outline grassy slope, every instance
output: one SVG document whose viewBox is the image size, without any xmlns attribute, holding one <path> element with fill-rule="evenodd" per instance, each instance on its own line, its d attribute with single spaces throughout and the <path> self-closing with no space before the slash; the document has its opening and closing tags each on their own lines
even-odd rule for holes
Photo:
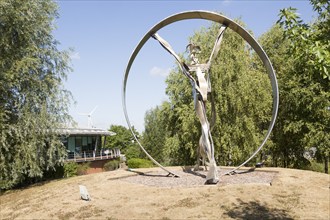
<svg viewBox="0 0 330 220">
<path fill-rule="evenodd" d="M 51 218 L 60 219 L 80 218 L 123 219 L 139 218 L 144 219 L 180 219 L 184 218 L 197 219 L 203 218 L 208 219 L 275 219 L 329 219 L 330 195 L 329 188 L 330 176 L 326 174 L 300 170 L 276 168 L 262 168 L 266 170 L 279 171 L 271 186 L 264 184 L 247 184 L 241 185 L 189 187 L 185 188 L 160 188 L 128 183 L 120 180 L 120 177 L 135 174 L 122 170 L 100 173 L 54 181 L 25 189 L 8 192 L 0 196 L 0 219 L 27 218 L 47 219 Z M 92 198 L 90 202 L 80 200 L 78 184 L 82 184 L 86 186 Z"/>
</svg>

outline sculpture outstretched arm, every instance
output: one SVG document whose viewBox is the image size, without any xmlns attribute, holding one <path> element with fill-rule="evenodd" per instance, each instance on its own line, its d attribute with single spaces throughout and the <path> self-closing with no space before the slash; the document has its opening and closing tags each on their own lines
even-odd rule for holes
<svg viewBox="0 0 330 220">
<path fill-rule="evenodd" d="M 184 75 L 188 77 L 192 85 L 193 89 L 193 92 L 194 94 L 196 89 L 199 93 L 202 93 L 201 89 L 199 87 L 196 82 L 196 81 L 191 75 L 189 72 L 189 68 L 180 58 L 175 52 L 172 48 L 170 44 L 165 40 L 157 33 L 153 34 L 152 37 L 158 41 L 164 49 L 166 49 L 171 55 L 175 57 L 175 58 L 179 64 L 179 66 Z M 194 96 L 195 98 L 195 95 Z"/>
<path fill-rule="evenodd" d="M 181 69 L 185 76 L 186 75 L 192 82 L 192 80 L 195 81 L 192 76 L 191 76 L 189 72 L 189 68 L 180 58 L 175 52 L 172 48 L 170 44 L 165 40 L 161 37 L 160 37 L 158 33 L 156 33 L 151 36 L 158 41 L 164 49 L 166 49 L 177 61 L 178 62 Z"/>
<path fill-rule="evenodd" d="M 223 25 L 222 25 L 219 30 L 218 35 L 216 40 L 212 51 L 209 59 L 207 63 L 207 66 L 210 68 L 211 64 L 217 56 L 220 50 L 220 47 L 224 33 L 227 27 Z M 208 87 L 207 92 L 210 93 L 211 101 L 211 114 L 210 131 L 212 131 L 215 125 L 216 121 L 216 112 L 213 94 L 211 92 L 211 84 L 210 73 L 210 69 L 207 72 L 207 81 Z"/>
<path fill-rule="evenodd" d="M 208 61 L 208 65 L 210 66 L 212 61 L 216 58 L 219 52 L 221 43 L 222 41 L 223 35 L 227 27 L 223 25 L 222 25 L 219 30 L 218 35 L 216 40 L 212 51 Z"/>
<path fill-rule="evenodd" d="M 214 98 L 214 93 L 213 95 L 211 91 L 210 95 L 211 107 L 211 114 L 210 127 L 210 131 L 212 131 L 216 123 L 216 110 Z"/>
</svg>

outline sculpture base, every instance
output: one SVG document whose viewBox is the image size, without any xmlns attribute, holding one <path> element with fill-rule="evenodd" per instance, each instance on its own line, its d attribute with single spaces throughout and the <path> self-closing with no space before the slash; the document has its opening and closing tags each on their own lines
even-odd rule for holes
<svg viewBox="0 0 330 220">
<path fill-rule="evenodd" d="M 214 185 L 218 183 L 220 181 L 217 179 L 209 179 L 203 184 L 206 185 Z"/>
<path fill-rule="evenodd" d="M 208 171 L 206 167 L 204 168 L 197 165 L 193 168 L 193 171 Z"/>
</svg>

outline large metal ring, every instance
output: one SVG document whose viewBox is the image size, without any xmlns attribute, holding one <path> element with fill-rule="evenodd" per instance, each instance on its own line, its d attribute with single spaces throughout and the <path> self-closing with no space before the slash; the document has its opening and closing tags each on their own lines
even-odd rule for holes
<svg viewBox="0 0 330 220">
<path fill-rule="evenodd" d="M 262 142 L 255 152 L 244 162 L 242 164 L 226 173 L 225 174 L 231 173 L 243 166 L 248 162 L 260 151 L 267 141 L 274 126 L 278 111 L 279 99 L 278 85 L 275 72 L 269 59 L 265 52 L 259 44 L 252 35 L 236 22 L 222 15 L 213 12 L 207 11 L 189 11 L 185 12 L 182 12 L 168 17 L 161 21 L 149 30 L 136 47 L 131 56 L 128 62 L 124 76 L 123 82 L 122 95 L 122 103 L 125 116 L 128 125 L 135 139 L 144 153 L 158 166 L 164 170 L 175 176 L 179 176 L 174 173 L 170 171 L 157 162 L 144 148 L 139 141 L 133 131 L 129 118 L 126 105 L 126 87 L 130 69 L 136 57 L 140 50 L 150 37 L 162 28 L 172 23 L 183 20 L 192 19 L 201 19 L 208 20 L 222 24 L 226 26 L 241 36 L 254 50 L 258 55 L 262 61 L 267 71 L 269 77 L 271 81 L 273 100 L 273 105 L 271 121 L 266 134 Z"/>
</svg>

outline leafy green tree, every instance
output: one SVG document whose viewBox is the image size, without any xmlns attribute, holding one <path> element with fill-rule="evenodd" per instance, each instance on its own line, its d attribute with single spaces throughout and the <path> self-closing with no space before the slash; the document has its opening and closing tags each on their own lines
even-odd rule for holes
<svg viewBox="0 0 330 220">
<path fill-rule="evenodd" d="M 228 29 L 225 33 L 219 54 L 212 66 L 211 72 L 212 88 L 212 95 L 215 101 L 217 119 L 212 134 L 215 147 L 215 156 L 219 164 L 238 164 L 244 162 L 260 144 L 271 117 L 271 86 L 264 69 L 260 70 L 254 63 L 255 58 L 243 39 L 239 35 Z M 163 160 L 174 165 L 195 164 L 196 149 L 201 132 L 200 125 L 194 109 L 191 84 L 178 68 L 171 72 L 166 81 L 167 85 L 166 92 L 170 102 L 166 102 L 147 113 L 145 124 L 147 129 L 144 136 L 153 136 L 152 140 L 159 140 L 157 150 L 161 153 Z M 203 63 L 209 58 L 219 27 L 217 23 L 205 28 L 203 28 L 192 36 L 190 41 L 200 46 L 202 51 L 199 55 L 199 60 Z M 209 103 L 207 115 L 211 115 Z M 158 133 L 162 134 L 161 138 L 157 139 Z M 185 54 L 181 54 L 184 60 Z M 162 129 L 157 128 L 160 124 Z"/>
<path fill-rule="evenodd" d="M 222 43 L 219 56 L 212 69 L 212 86 L 214 99 L 216 104 L 217 116 L 218 120 L 214 129 L 214 136 L 217 155 L 219 162 L 224 165 L 237 165 L 245 161 L 256 149 L 260 144 L 269 124 L 271 114 L 272 102 L 270 82 L 266 73 L 265 68 L 259 69 L 252 65 L 255 61 L 254 54 L 243 39 L 231 30 L 227 30 Z M 204 35 L 204 42 L 207 42 L 207 35 Z M 217 28 L 213 28 L 213 36 L 217 30 Z"/>
<path fill-rule="evenodd" d="M 142 143 L 146 150 L 152 155 L 153 155 L 156 160 L 162 163 L 164 162 L 163 149 L 164 143 L 165 145 L 165 140 L 166 136 L 164 134 L 166 133 L 163 119 L 166 118 L 161 115 L 162 114 L 161 107 L 157 106 L 157 107 L 146 112 L 145 117 L 145 124 L 146 124 L 144 133 L 143 134 L 143 138 Z"/>
<path fill-rule="evenodd" d="M 283 27 L 285 36 L 290 44 L 288 50 L 287 57 L 293 58 L 293 63 L 287 74 L 283 75 L 282 94 L 282 112 L 283 116 L 280 125 L 284 133 L 281 138 L 290 138 L 289 149 L 299 149 L 299 153 L 294 154 L 294 166 L 299 167 L 303 157 L 304 150 L 312 147 L 316 147 L 318 151 L 318 156 L 325 162 L 325 172 L 328 172 L 328 168 L 330 135 L 330 113 L 329 109 L 330 103 L 330 77 L 329 73 L 330 65 L 330 41 L 329 37 L 330 29 L 330 10 L 329 1 L 321 0 L 310 0 L 314 9 L 318 14 L 318 18 L 313 23 L 309 24 L 304 23 L 299 17 L 294 8 L 290 8 L 281 10 L 279 24 Z"/>
<path fill-rule="evenodd" d="M 291 138 L 287 136 L 284 136 L 283 131 L 282 121 L 286 119 L 285 107 L 283 103 L 284 97 L 284 90 L 283 86 L 286 84 L 286 80 L 284 76 L 287 74 L 292 67 L 294 58 L 288 55 L 288 49 L 291 43 L 286 39 L 284 37 L 284 30 L 279 26 L 281 25 L 276 24 L 259 38 L 259 41 L 272 62 L 273 67 L 276 73 L 278 79 L 280 100 L 279 111 L 276 123 L 273 131 L 271 137 L 272 143 L 268 149 L 268 153 L 271 158 L 272 165 L 277 166 L 282 166 L 286 167 L 292 163 L 291 158 L 294 158 L 295 153 L 302 151 L 295 145 L 291 147 Z M 263 65 L 260 62 L 256 61 L 255 64 L 258 68 Z"/>
<path fill-rule="evenodd" d="M 0 188 L 9 188 L 33 178 L 41 178 L 46 170 L 52 169 L 59 163 L 63 162 L 66 153 L 59 139 L 52 129 L 60 127 L 70 119 L 67 112 L 71 97 L 69 92 L 64 89 L 63 84 L 69 70 L 69 52 L 57 50 L 58 43 L 51 34 L 55 28 L 54 22 L 58 15 L 57 6 L 52 0 L 32 0 L 28 1 L 12 0 L 0 0 L 0 133 Z"/>
<path fill-rule="evenodd" d="M 111 148 L 109 149 L 117 148 L 121 149 L 121 152 L 125 154 L 128 158 L 133 157 L 137 157 L 140 155 L 140 151 L 139 147 L 134 138 L 132 135 L 131 131 L 127 128 L 121 125 L 111 125 L 109 129 L 109 131 L 116 133 L 116 135 L 112 136 L 108 136 L 106 142 L 106 148 Z M 139 138 L 140 136 L 138 132 L 133 128 L 134 132 L 137 137 Z"/>
<path fill-rule="evenodd" d="M 318 17 L 316 21 L 311 24 L 304 23 L 300 18 L 297 12 L 297 9 L 293 8 L 282 9 L 280 12 L 280 19 L 278 22 L 285 30 L 285 35 L 291 42 L 290 53 L 295 55 L 295 60 L 299 63 L 304 64 L 305 68 L 309 69 L 308 73 L 306 72 L 311 77 L 322 79 L 328 79 L 324 81 L 326 82 L 330 79 L 330 45 L 329 34 L 330 28 L 329 19 L 330 15 L 329 14 L 330 10 L 329 1 L 325 0 L 311 0 L 311 4 L 313 5 L 313 9 L 318 13 Z"/>
</svg>

